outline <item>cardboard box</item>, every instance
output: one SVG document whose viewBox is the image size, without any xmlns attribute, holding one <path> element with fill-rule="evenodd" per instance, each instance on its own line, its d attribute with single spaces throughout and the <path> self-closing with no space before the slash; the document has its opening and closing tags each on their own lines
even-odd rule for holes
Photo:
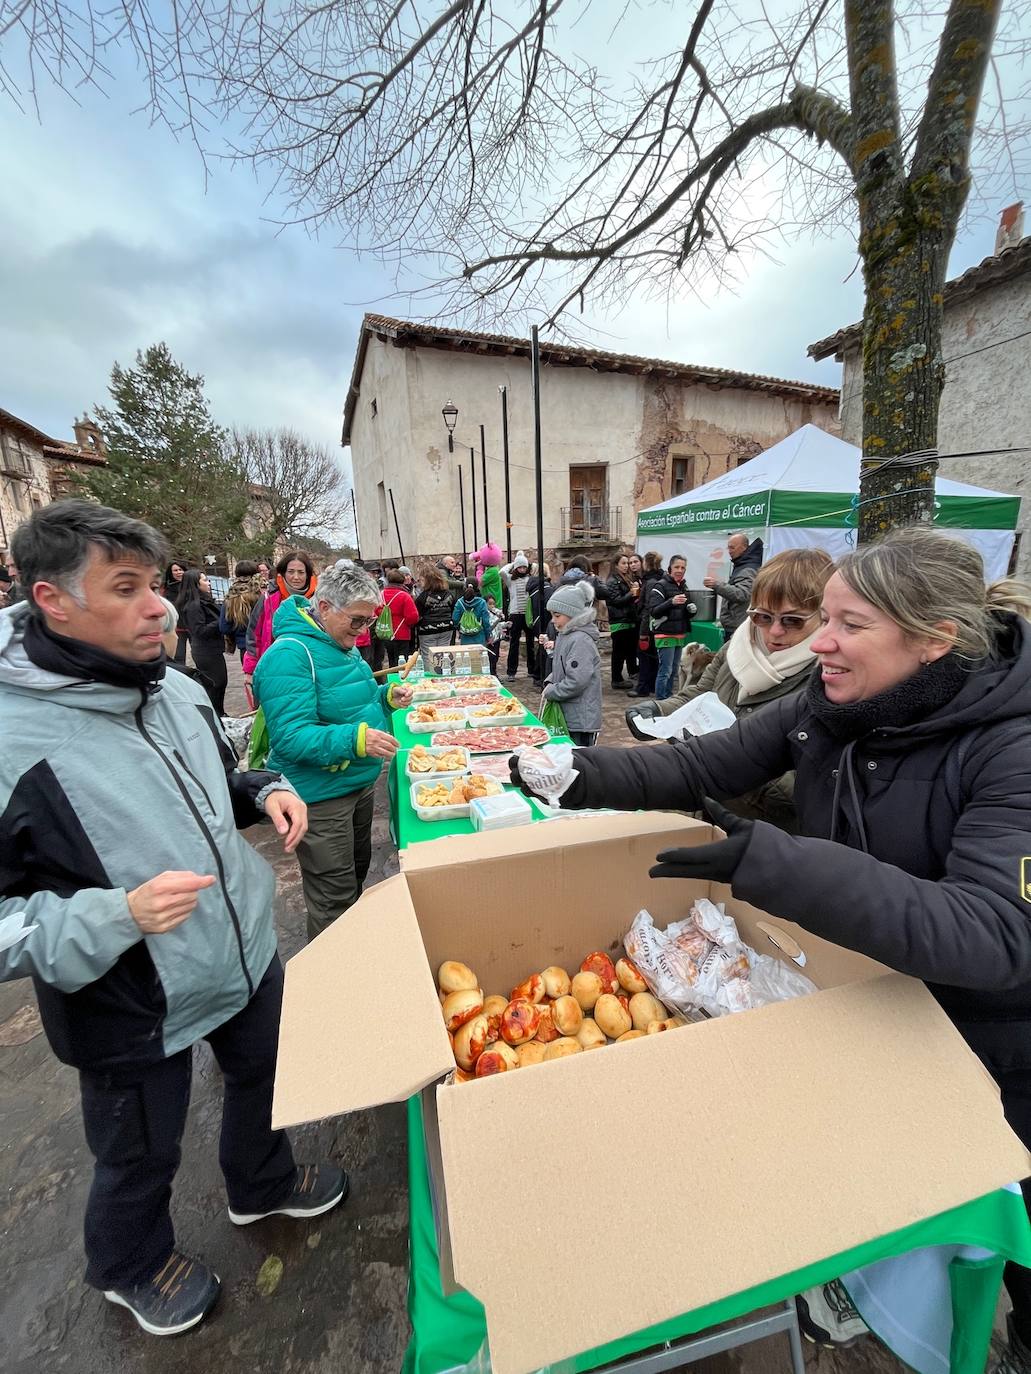
<svg viewBox="0 0 1031 1374">
<path fill-rule="evenodd" d="M 996 1086 L 923 985 L 734 900 L 723 886 L 648 879 L 658 849 L 711 840 L 712 827 L 674 814 L 634 813 L 440 840 L 405 850 L 401 874 L 367 891 L 353 908 L 287 965 L 273 1125 L 285 1126 L 423 1093 L 430 1172 L 438 1218 L 442 1271 L 484 1303 L 495 1374 L 522 1374 L 761 1283 L 953 1207 L 1031 1173 L 1028 1154 L 1004 1123 Z M 435 969 L 448 957 L 471 964 L 487 992 L 506 992 L 530 972 L 555 963 L 572 969 L 595 947 L 615 952 L 636 911 L 646 905 L 659 924 L 682 916 L 698 894 L 726 901 L 748 943 L 780 958 L 797 952 L 821 991 L 808 997 L 469 1083 L 442 1082 L 454 1066 L 435 987 Z"/>
</svg>

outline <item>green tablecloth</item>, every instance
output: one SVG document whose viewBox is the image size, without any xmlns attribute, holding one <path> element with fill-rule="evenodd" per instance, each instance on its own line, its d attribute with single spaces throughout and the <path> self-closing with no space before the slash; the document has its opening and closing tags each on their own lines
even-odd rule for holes
<svg viewBox="0 0 1031 1374">
<path fill-rule="evenodd" d="M 406 725 L 407 710 L 398 710 L 391 714 L 391 728 L 401 747 L 391 764 L 388 780 L 388 791 L 390 802 L 391 832 L 398 849 L 402 850 L 412 843 L 421 842 L 450 835 L 474 833 L 472 823 L 467 819 L 452 819 L 430 822 L 420 820 L 411 803 L 411 781 L 406 774 L 407 755 L 413 744 L 430 744 L 431 735 L 414 733 Z M 546 818 L 546 808 L 531 801 L 532 820 L 536 821 Z M 540 726 L 541 722 L 534 714 L 528 713 L 524 722 L 511 722 Z M 558 742 L 569 742 L 565 736 L 552 736 Z M 511 697 L 512 693 L 502 687 L 500 695 Z M 422 781 L 430 780 L 428 774 Z"/>
<path fill-rule="evenodd" d="M 707 648 L 715 652 L 721 648 L 724 642 L 722 628 L 717 622 L 693 621 L 689 639 L 702 644 Z"/>
</svg>

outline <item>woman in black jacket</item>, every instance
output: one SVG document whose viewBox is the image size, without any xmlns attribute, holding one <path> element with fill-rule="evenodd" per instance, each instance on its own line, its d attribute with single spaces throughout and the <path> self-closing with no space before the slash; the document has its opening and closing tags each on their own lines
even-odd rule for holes
<svg viewBox="0 0 1031 1374">
<path fill-rule="evenodd" d="M 611 684 L 614 689 L 632 688 L 637 673 L 638 607 L 640 584 L 631 581 L 629 556 L 623 554 L 615 562 L 612 576 L 605 587 L 611 642 Z M 623 678 L 624 664 L 629 678 Z"/>
<path fill-rule="evenodd" d="M 970 546 L 915 526 L 845 556 L 824 590 L 820 630 L 811 643 L 820 665 L 805 690 L 772 703 L 728 729 L 661 748 L 576 750 L 565 774 L 552 782 L 564 808 L 693 809 L 703 806 L 728 835 L 723 841 L 661 853 L 651 875 L 730 882 L 733 895 L 924 982 L 999 1084 L 1007 1121 L 1026 1146 L 1031 1146 L 1031 931 L 1026 884 L 1031 785 L 1031 588 L 1016 582 L 984 586 L 981 558 Z M 737 796 L 794 768 L 799 835 L 793 838 L 766 822 L 736 818 L 715 800 Z M 1010 1327 L 1010 1364 L 1031 1374 L 1031 1272 L 1010 1263 L 1004 1278 L 1014 1305 Z"/>
<path fill-rule="evenodd" d="M 182 580 L 187 569 L 186 559 L 173 559 L 166 569 L 162 584 L 161 595 L 173 605 L 177 607 L 182 587 Z M 188 639 L 188 635 L 184 628 L 177 628 L 174 661 L 180 664 L 185 662 Z"/>
<path fill-rule="evenodd" d="M 654 635 L 658 659 L 658 670 L 655 688 L 655 698 L 660 701 L 670 696 L 678 680 L 681 655 L 691 632 L 691 618 L 697 608 L 689 599 L 685 582 L 686 561 L 682 556 L 674 555 L 670 560 L 667 572 L 650 590 L 647 609 L 650 617 L 650 628 Z"/>
<path fill-rule="evenodd" d="M 632 697 L 651 697 L 655 688 L 658 670 L 658 656 L 650 623 L 649 601 L 652 589 L 662 580 L 663 574 L 661 555 L 650 550 L 644 554 L 641 578 L 641 589 L 638 604 L 638 679 L 635 689 L 628 694 Z"/>
<path fill-rule="evenodd" d="M 434 663 L 430 656 L 430 649 L 449 646 L 454 640 L 452 616 L 456 598 L 450 587 L 445 573 L 435 566 L 426 566 L 421 573 L 422 588 L 415 597 L 415 606 L 419 613 L 418 630 L 418 639 L 423 669 L 427 672 L 434 671 Z"/>
<path fill-rule="evenodd" d="M 210 585 L 206 576 L 197 570 L 189 570 L 183 575 L 178 603 L 179 624 L 186 629 L 194 662 L 198 670 L 203 676 L 205 689 L 219 717 L 224 714 L 224 700 L 228 677 L 223 648 L 223 636 L 219 623 L 219 612 L 211 596 Z"/>
</svg>

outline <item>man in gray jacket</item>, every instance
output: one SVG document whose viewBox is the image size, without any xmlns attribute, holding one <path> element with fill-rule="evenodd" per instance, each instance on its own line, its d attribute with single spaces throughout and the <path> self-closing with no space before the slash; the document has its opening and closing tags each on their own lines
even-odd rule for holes
<svg viewBox="0 0 1031 1374">
<path fill-rule="evenodd" d="M 219 1280 L 207 1266 L 176 1249 L 168 1205 L 189 1101 L 192 1044 L 207 1038 L 224 1076 L 224 1102 L 220 1152 L 232 1222 L 243 1225 L 273 1214 L 314 1217 L 346 1195 L 347 1176 L 333 1165 L 296 1167 L 286 1135 L 270 1126 L 282 982 L 272 912 L 275 877 L 236 830 L 268 815 L 291 852 L 306 832 L 306 807 L 280 774 L 240 773 L 205 692 L 187 676 L 165 670 L 160 570 L 168 555 L 163 540 L 151 527 L 94 503 L 72 500 L 45 507 L 19 528 L 12 542 L 28 601 L 0 613 L 0 980 L 32 976 L 45 1031 L 56 1056 L 79 1071 L 85 1136 L 96 1163 L 85 1219 L 86 1279 L 154 1335 L 175 1334 L 199 1323 L 218 1299 Z"/>
<path fill-rule="evenodd" d="M 727 540 L 727 549 L 732 565 L 730 577 L 726 582 L 712 576 L 704 578 L 704 586 L 716 591 L 721 600 L 719 618 L 725 644 L 731 638 L 734 632 L 744 621 L 750 602 L 752 584 L 763 560 L 763 543 L 760 538 L 750 541 L 744 534 L 734 534 Z"/>
</svg>

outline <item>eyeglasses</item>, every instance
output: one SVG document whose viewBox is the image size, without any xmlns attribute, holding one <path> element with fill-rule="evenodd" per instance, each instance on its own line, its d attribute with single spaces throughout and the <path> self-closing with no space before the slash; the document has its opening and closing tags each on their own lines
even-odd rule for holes
<svg viewBox="0 0 1031 1374">
<path fill-rule="evenodd" d="M 783 629 L 790 631 L 801 629 L 817 616 L 817 610 L 808 614 L 794 613 L 789 613 L 781 615 L 774 615 L 766 611 L 749 609 L 747 615 L 755 626 L 762 628 L 769 628 L 779 622 Z"/>
<path fill-rule="evenodd" d="M 372 626 L 378 618 L 378 613 L 367 616 L 361 616 L 349 615 L 348 618 L 353 630 L 360 630 Z"/>
</svg>

